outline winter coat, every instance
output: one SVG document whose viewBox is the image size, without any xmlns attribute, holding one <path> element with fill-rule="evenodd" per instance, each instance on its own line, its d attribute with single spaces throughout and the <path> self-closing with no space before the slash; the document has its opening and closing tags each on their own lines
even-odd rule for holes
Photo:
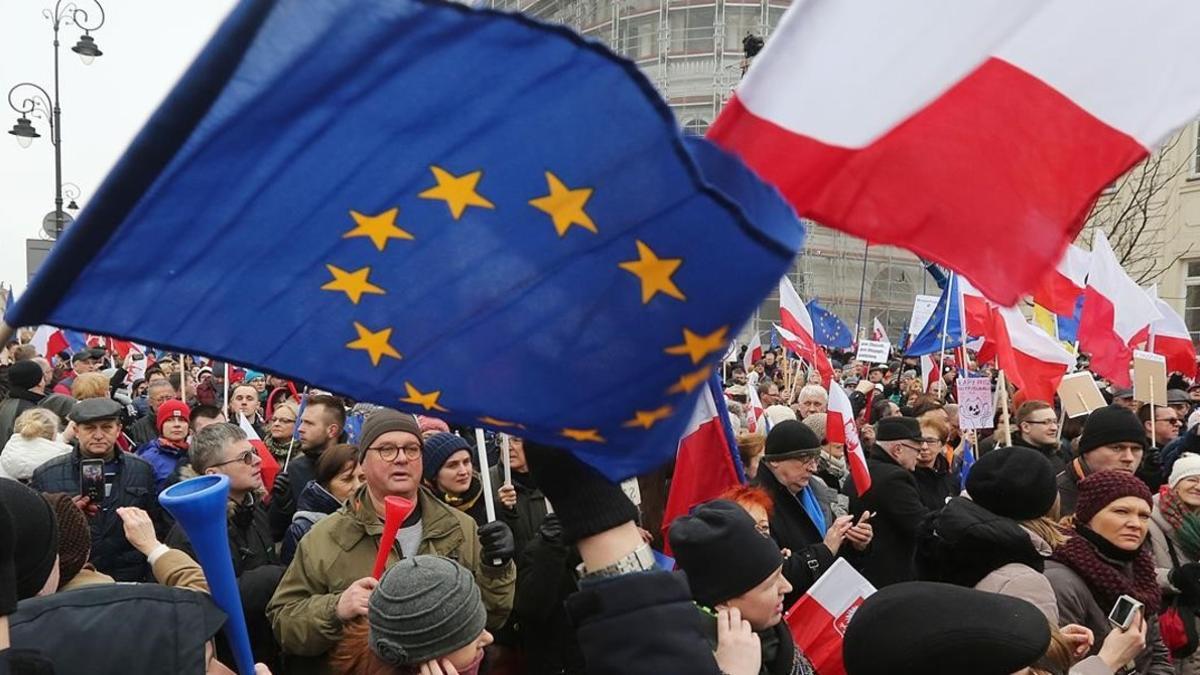
<svg viewBox="0 0 1200 675">
<path fill-rule="evenodd" d="M 273 540 L 278 542 L 282 540 L 296 510 L 296 500 L 305 487 L 315 476 L 316 457 L 300 452 L 293 454 L 286 471 L 281 471 L 276 477 L 268 507 L 269 529 Z"/>
<path fill-rule="evenodd" d="M 16 418 L 25 411 L 38 405 L 45 396 L 25 389 L 15 387 L 10 389 L 7 398 L 0 402 L 0 439 L 6 439 L 13 435 Z"/>
<path fill-rule="evenodd" d="M 1180 593 L 1170 582 L 1168 577 L 1175 566 L 1198 562 L 1188 556 L 1180 545 L 1173 527 L 1168 523 L 1159 506 L 1159 495 L 1154 495 L 1153 499 L 1154 505 L 1151 517 L 1149 532 L 1156 568 L 1156 576 L 1159 586 L 1163 593 L 1164 608 Z M 1189 655 L 1176 660 L 1176 673 L 1183 675 L 1200 675 L 1200 649 Z M 1180 614 L 1184 621 L 1192 621 L 1200 630 L 1200 617 L 1181 606 Z"/>
<path fill-rule="evenodd" d="M 1074 515 L 1078 499 L 1078 482 L 1092 472 L 1082 457 L 1080 457 L 1068 464 L 1066 469 L 1057 475 L 1056 480 L 1060 501 L 1060 514 L 1062 518 Z"/>
<path fill-rule="evenodd" d="M 1071 568 L 1055 560 L 1049 560 L 1045 566 L 1045 575 L 1053 587 L 1059 612 L 1059 627 L 1076 623 L 1091 629 L 1094 635 L 1092 654 L 1097 654 L 1112 627 L 1107 618 L 1111 607 L 1101 608 L 1084 579 Z M 1136 668 L 1128 672 L 1140 675 L 1173 675 L 1175 671 L 1171 665 L 1169 653 L 1162 641 L 1157 616 L 1147 616 L 1146 648 L 1134 659 Z"/>
<path fill-rule="evenodd" d="M 339 509 L 343 504 L 317 482 L 313 480 L 308 483 L 298 498 L 296 509 L 291 523 L 285 533 L 281 548 L 281 562 L 286 565 L 293 559 L 298 543 L 315 523 Z"/>
<path fill-rule="evenodd" d="M 1175 461 L 1184 453 L 1191 453 L 1200 454 L 1200 424 L 1189 428 L 1175 439 L 1164 446 L 1161 453 L 1162 471 L 1164 475 L 1169 477 Z"/>
<path fill-rule="evenodd" d="M 139 448 L 152 441 L 158 437 L 159 433 L 156 427 L 156 413 L 153 411 L 149 411 L 146 416 L 142 417 L 126 428 L 125 432 L 133 442 L 134 446 Z"/>
<path fill-rule="evenodd" d="M 939 453 L 935 458 L 933 467 L 927 468 L 918 465 L 913 472 L 913 477 L 916 483 L 919 496 L 923 505 L 931 511 L 937 511 L 944 507 L 949 499 L 958 493 L 957 484 L 957 475 L 952 476 L 949 469 L 949 463 L 943 454 Z"/>
<path fill-rule="evenodd" d="M 850 496 L 850 508 L 855 517 L 868 510 L 875 514 L 870 521 L 873 526 L 873 541 L 859 568 L 863 575 L 877 588 L 892 584 L 915 579 L 914 554 L 918 529 L 930 512 L 921 501 L 913 474 L 899 465 L 881 448 L 876 445 L 867 461 L 871 482 L 870 488 L 860 498 L 853 484 L 853 476 L 848 482 L 846 491 Z"/>
<path fill-rule="evenodd" d="M 756 477 L 756 482 L 770 493 L 774 504 L 774 509 L 769 521 L 771 535 L 781 548 L 791 549 L 792 555 L 784 561 L 783 572 L 793 589 L 784 599 L 784 606 L 790 608 L 834 562 L 836 557 L 824 543 L 824 539 L 798 499 L 778 480 L 768 466 L 763 464 Z M 830 488 L 814 476 L 809 483 L 817 502 L 821 507 L 826 527 L 831 526 L 837 516 L 848 514 L 848 499 Z M 845 540 L 839 550 L 856 562 L 860 559 Z"/>
<path fill-rule="evenodd" d="M 933 514 L 922 524 L 917 544 L 916 561 L 918 576 L 921 580 L 943 582 L 1021 598 L 1035 605 L 1057 625 L 1058 614 L 1054 592 L 1042 571 L 1051 551 L 1046 542 L 1014 521 L 994 514 L 965 497 L 953 497 L 941 511 Z"/>
<path fill-rule="evenodd" d="M 517 563 L 518 570 L 513 610 L 509 623 L 515 626 L 518 642 L 524 649 L 526 675 L 584 675 L 586 669 L 574 627 L 570 622 L 564 601 L 579 589 L 576 571 L 581 559 L 575 547 L 562 542 L 561 527 L 540 529 L 522 550 Z"/>
<path fill-rule="evenodd" d="M 1056 474 L 1064 471 L 1072 458 L 1070 451 L 1065 449 L 1063 445 L 1058 443 L 1051 446 L 1045 446 L 1039 445 L 1029 440 L 1017 430 L 1012 437 L 1012 446 L 1029 448 L 1037 451 L 1048 459 L 1053 467 Z"/>
<path fill-rule="evenodd" d="M 40 437 L 28 439 L 14 433 L 0 452 L 0 477 L 15 479 L 24 482 L 28 482 L 34 471 L 43 464 L 53 459 L 70 453 L 72 449 L 70 445 L 56 440 L 50 440 Z"/>
<path fill-rule="evenodd" d="M 517 502 L 514 508 L 510 509 L 503 506 L 499 501 L 498 492 L 503 483 L 503 475 L 498 466 L 490 468 L 491 482 L 495 496 L 496 509 L 498 519 L 506 523 L 514 535 L 516 558 L 520 570 L 521 553 L 533 538 L 547 514 L 546 500 L 542 492 L 536 485 L 530 473 L 512 472 L 513 485 L 517 493 Z"/>
<path fill-rule="evenodd" d="M 383 523 L 376 513 L 364 486 L 339 510 L 318 522 L 300 542 L 293 559 L 267 608 L 267 613 L 283 651 L 295 657 L 288 660 L 290 674 L 329 673 L 325 655 L 341 639 L 342 625 L 334 613 L 339 595 L 355 581 L 371 574 L 383 529 Z M 476 524 L 470 517 L 442 503 L 423 487 L 418 498 L 422 531 L 417 553 L 440 555 L 451 558 L 472 572 L 480 588 L 488 616 L 487 627 L 494 630 L 504 624 L 512 607 L 516 573 L 513 561 L 497 568 L 484 565 Z M 396 563 L 402 556 L 398 541 L 389 555 L 389 562 Z"/>
<path fill-rule="evenodd" d="M 168 478 L 188 459 L 188 450 L 184 448 L 177 448 L 164 444 L 162 438 L 157 438 L 140 447 L 136 452 L 137 456 L 148 462 L 154 470 L 156 482 L 155 488 L 157 492 L 161 492 L 166 486 Z"/>
<path fill-rule="evenodd" d="M 117 507 L 132 506 L 146 510 L 156 522 L 156 529 L 161 529 L 158 501 L 155 497 L 155 480 L 153 470 L 148 463 L 135 456 L 118 451 L 115 456 L 117 471 L 107 496 L 103 499 L 98 513 L 89 519 L 91 534 L 91 562 L 97 570 L 111 576 L 118 581 L 141 581 L 147 577 L 147 559 L 126 540 L 122 521 L 116 512 Z M 34 471 L 29 485 L 40 492 L 61 492 L 73 495 L 81 494 L 81 454 L 76 451 L 51 460 Z"/>
<path fill-rule="evenodd" d="M 184 552 L 174 549 L 170 549 L 157 558 L 152 566 L 153 579 L 159 584 L 194 590 L 209 593 L 209 587 L 203 570 L 195 560 Z M 68 582 L 57 589 L 59 593 L 88 586 L 116 583 L 114 578 L 96 571 L 89 563 Z"/>
</svg>

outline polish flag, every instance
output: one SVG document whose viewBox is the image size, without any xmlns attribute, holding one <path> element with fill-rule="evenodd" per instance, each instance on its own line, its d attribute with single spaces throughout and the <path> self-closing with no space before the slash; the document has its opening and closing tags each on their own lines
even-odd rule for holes
<svg viewBox="0 0 1200 675">
<path fill-rule="evenodd" d="M 989 300 L 963 276 L 959 275 L 957 279 L 960 292 L 962 296 L 961 310 L 963 314 L 963 324 L 968 335 L 979 336 L 986 336 L 987 330 L 991 323 L 991 316 L 995 303 Z"/>
<path fill-rule="evenodd" d="M 1147 338 L 1150 324 L 1162 318 L 1158 309 L 1147 301 L 1145 293 L 1122 269 L 1104 233 L 1096 229 L 1077 337 L 1080 349 L 1091 354 L 1091 369 L 1119 387 L 1131 387 L 1129 372 L 1133 347 Z"/>
<path fill-rule="evenodd" d="M 930 391 L 932 384 L 940 378 L 940 368 L 935 363 L 932 355 L 923 355 L 919 357 L 922 377 L 923 389 L 927 393 Z"/>
<path fill-rule="evenodd" d="M 1069 368 L 1075 364 L 1076 358 L 1064 349 L 1061 343 L 1040 329 L 1028 323 L 1019 310 L 1014 307 L 997 308 L 993 315 L 993 325 L 988 338 L 994 343 L 999 367 L 1006 373 L 1009 380 L 1026 395 L 1026 400 L 1039 400 L 1052 403 L 1059 383 Z"/>
<path fill-rule="evenodd" d="M 745 369 L 748 373 L 752 368 L 755 362 L 762 359 L 764 354 L 760 333 L 756 332 L 748 345 L 744 356 L 743 363 Z"/>
<path fill-rule="evenodd" d="M 268 498 L 272 491 L 273 485 L 281 467 L 278 462 L 270 452 L 255 430 L 253 426 L 242 413 L 238 412 L 238 424 L 245 434 L 261 460 L 261 478 Z"/>
<path fill-rule="evenodd" d="M 1184 320 L 1171 306 L 1158 297 L 1156 286 L 1146 290 L 1146 294 L 1162 316 L 1150 325 L 1148 343 L 1149 351 L 1165 356 L 1168 372 L 1179 372 L 1191 379 L 1196 378 L 1197 369 L 1195 348 Z"/>
<path fill-rule="evenodd" d="M 886 343 L 890 346 L 891 345 L 890 340 L 884 327 L 878 317 L 874 317 L 873 322 L 872 340 Z"/>
<path fill-rule="evenodd" d="M 800 357 L 818 370 L 826 387 L 833 379 L 833 367 L 824 351 L 816 344 L 812 320 L 805 304 L 801 299 L 788 277 L 784 275 L 780 280 L 779 286 L 780 314 L 780 325 L 775 326 L 778 333 L 788 347 Z"/>
<path fill-rule="evenodd" d="M 843 558 L 838 557 L 831 566 L 787 612 L 784 618 L 796 645 L 811 661 L 816 671 L 824 675 L 846 675 L 842 656 L 845 631 L 857 610 L 876 590 L 868 581 Z"/>
<path fill-rule="evenodd" d="M 48 359 L 64 351 L 74 353 L 87 347 L 86 337 L 81 333 L 66 330 L 47 325 L 42 325 L 36 330 L 31 342 L 38 354 Z"/>
<path fill-rule="evenodd" d="M 852 405 L 842 387 L 836 382 L 831 382 L 827 410 L 827 438 L 830 443 L 840 443 L 844 445 L 847 461 L 858 495 L 864 494 L 871 487 L 871 479 L 867 468 L 865 454 L 855 425 Z"/>
<path fill-rule="evenodd" d="M 747 417 L 747 430 L 751 433 L 766 433 L 764 422 L 765 409 L 761 401 L 757 392 L 757 386 L 747 386 L 747 399 L 749 407 L 749 414 Z"/>
<path fill-rule="evenodd" d="M 1090 265 L 1090 253 L 1072 244 L 1066 250 L 1053 271 L 1045 274 L 1032 294 L 1033 300 L 1054 314 L 1071 317 L 1074 313 L 1076 300 L 1084 291 L 1085 281 Z"/>
<path fill-rule="evenodd" d="M 690 420 L 680 440 L 672 479 L 663 517 L 662 533 L 666 552 L 670 554 L 667 534 L 672 520 L 687 513 L 696 505 L 716 498 L 727 489 L 745 482 L 740 461 L 718 382 L 714 380 L 703 390 Z"/>
<path fill-rule="evenodd" d="M 1008 306 L 1033 289 L 1081 229 L 1097 194 L 1200 111 L 1200 80 L 1188 68 L 1161 68 L 1162 63 L 1191 62 L 1200 5 L 1192 0 L 1125 2 L 1117 0 L 976 0 L 972 2 L 896 2 L 892 0 L 795 0 L 708 134 L 778 188 L 801 215 L 875 243 L 900 246 L 970 276 L 987 295 Z"/>
</svg>

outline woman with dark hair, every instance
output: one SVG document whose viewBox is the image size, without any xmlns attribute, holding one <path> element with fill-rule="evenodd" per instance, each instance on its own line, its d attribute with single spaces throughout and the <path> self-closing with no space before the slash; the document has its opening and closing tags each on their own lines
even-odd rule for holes
<svg viewBox="0 0 1200 675">
<path fill-rule="evenodd" d="M 336 444 L 326 449 L 316 463 L 314 479 L 308 482 L 297 499 L 296 511 L 282 541 L 281 558 L 285 565 L 290 564 L 299 542 L 315 523 L 337 510 L 358 488 L 362 482 L 357 460 L 357 447 L 349 444 Z"/>
</svg>

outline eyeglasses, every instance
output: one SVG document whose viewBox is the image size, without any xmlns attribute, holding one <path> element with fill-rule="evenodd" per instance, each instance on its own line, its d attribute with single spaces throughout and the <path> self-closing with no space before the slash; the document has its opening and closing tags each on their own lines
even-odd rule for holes
<svg viewBox="0 0 1200 675">
<path fill-rule="evenodd" d="M 278 423 L 288 425 L 294 425 L 296 420 L 292 417 L 291 419 L 279 417 L 273 417 L 271 421 L 274 423 Z"/>
<path fill-rule="evenodd" d="M 223 462 L 211 465 L 211 468 L 222 466 L 233 463 L 240 462 L 250 466 L 254 464 L 257 457 L 256 450 L 251 449 L 244 451 L 234 458 Z"/>
<path fill-rule="evenodd" d="M 1173 425 L 1180 425 L 1184 422 L 1178 418 L 1166 418 L 1162 419 L 1156 419 L 1155 422 L 1164 422 Z"/>
<path fill-rule="evenodd" d="M 933 446 L 940 445 L 942 441 L 940 438 L 930 438 L 926 437 L 928 438 L 923 438 L 921 442 L 923 446 Z"/>
<path fill-rule="evenodd" d="M 402 450 L 407 461 L 412 461 L 421 457 L 421 446 L 417 444 L 408 444 L 403 446 L 399 446 L 392 444 L 385 444 L 379 446 L 369 447 L 368 450 L 377 452 L 382 460 L 386 462 L 391 462 L 396 460 Z"/>
</svg>

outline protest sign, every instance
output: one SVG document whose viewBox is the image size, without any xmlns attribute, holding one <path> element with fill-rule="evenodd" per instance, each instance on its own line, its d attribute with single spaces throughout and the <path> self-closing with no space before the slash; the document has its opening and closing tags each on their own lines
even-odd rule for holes
<svg viewBox="0 0 1200 675">
<path fill-rule="evenodd" d="M 994 424 L 995 411 L 990 378 L 984 377 L 962 377 L 957 379 L 957 400 L 959 404 L 959 418 L 961 428 L 966 429 L 992 428 Z"/>
<path fill-rule="evenodd" d="M 931 317 L 940 297 L 939 295 L 927 295 L 919 294 L 915 296 L 913 309 L 908 330 L 908 333 L 911 337 L 917 335 Z"/>
<path fill-rule="evenodd" d="M 1134 400 L 1146 403 L 1152 403 L 1156 405 L 1166 405 L 1166 385 L 1167 381 L 1166 360 L 1164 356 L 1155 353 L 1135 350 L 1133 354 L 1134 386 Z"/>
<path fill-rule="evenodd" d="M 1074 418 L 1086 415 L 1096 409 L 1104 407 L 1106 403 L 1092 375 L 1088 372 L 1079 372 L 1065 375 L 1059 385 L 1057 392 L 1068 417 Z"/>
<path fill-rule="evenodd" d="M 845 675 L 842 651 L 845 630 L 858 608 L 876 589 L 843 558 L 837 558 L 833 564 L 793 606 L 784 617 L 797 647 L 809 658 L 817 672 L 823 675 Z"/>
<path fill-rule="evenodd" d="M 886 342 L 869 340 L 860 340 L 857 356 L 858 360 L 871 363 L 886 363 L 890 352 L 890 344 Z"/>
</svg>

